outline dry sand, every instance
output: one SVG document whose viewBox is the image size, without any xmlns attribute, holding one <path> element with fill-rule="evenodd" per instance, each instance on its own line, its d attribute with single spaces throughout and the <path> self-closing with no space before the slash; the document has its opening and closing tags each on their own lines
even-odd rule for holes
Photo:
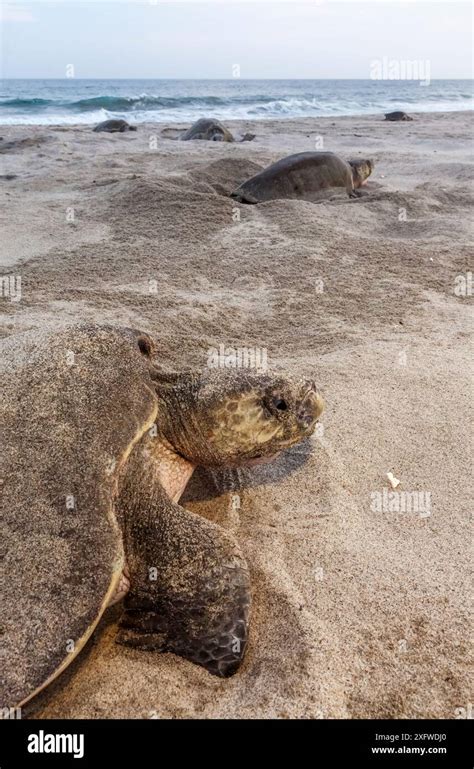
<svg viewBox="0 0 474 769">
<path fill-rule="evenodd" d="M 283 366 L 317 379 L 327 403 L 322 430 L 307 446 L 298 447 L 271 466 L 235 475 L 198 472 L 185 495 L 185 505 L 233 530 L 250 562 L 255 600 L 249 651 L 241 671 L 230 680 L 219 680 L 180 658 L 125 649 L 113 642 L 120 606 L 108 611 L 88 647 L 70 667 L 25 713 L 40 717 L 143 717 L 452 718 L 472 700 L 468 677 L 468 595 L 470 504 L 470 362 L 471 298 L 455 294 L 457 276 L 467 276 L 472 194 L 471 115 L 466 113 L 416 115 L 413 123 L 386 123 L 377 116 L 229 123 L 230 130 L 253 131 L 258 138 L 243 144 L 172 141 L 173 126 L 141 125 L 135 134 L 93 134 L 90 128 L 4 127 L 0 143 L 3 275 L 21 276 L 21 301 L 1 300 L 3 335 L 45 325 L 56 327 L 84 320 L 136 326 L 156 335 L 163 364 L 176 369 L 206 366 L 207 350 L 218 345 L 267 348 L 270 366 Z M 325 148 L 347 157 L 371 156 L 377 163 L 363 199 L 316 203 L 278 200 L 257 206 L 239 206 L 225 194 L 268 163 L 293 152 L 317 148 L 322 136 Z M 375 511 L 373 493 L 389 489 L 387 470 L 402 481 L 397 491 L 429 494 L 430 514 Z"/>
</svg>

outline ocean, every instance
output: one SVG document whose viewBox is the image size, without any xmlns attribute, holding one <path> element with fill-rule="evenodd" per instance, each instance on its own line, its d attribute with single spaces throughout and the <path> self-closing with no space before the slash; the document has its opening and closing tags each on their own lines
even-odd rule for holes
<svg viewBox="0 0 474 769">
<path fill-rule="evenodd" d="M 73 79 L 51 80 L 0 80 L 0 124 L 93 124 L 110 117 L 123 117 L 132 122 L 191 122 L 200 117 L 211 116 L 220 119 L 257 119 L 332 116 L 382 113 L 390 110 L 403 109 L 409 112 L 453 111 L 474 109 L 472 80 L 433 80 L 428 86 L 412 80 L 248 80 L 237 78 L 228 80 L 85 80 Z"/>
</svg>

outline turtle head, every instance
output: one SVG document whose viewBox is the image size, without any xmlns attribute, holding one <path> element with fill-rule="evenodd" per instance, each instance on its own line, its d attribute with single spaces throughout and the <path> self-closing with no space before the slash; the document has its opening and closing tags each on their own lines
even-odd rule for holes
<svg viewBox="0 0 474 769">
<path fill-rule="evenodd" d="M 360 160 L 352 160 L 348 161 L 350 166 L 351 166 L 354 186 L 355 189 L 365 184 L 367 179 L 373 171 L 374 163 L 371 159 L 362 159 Z"/>
<path fill-rule="evenodd" d="M 161 405 L 157 422 L 158 430 L 179 454 L 195 465 L 213 467 L 250 465 L 270 460 L 284 450 L 311 435 L 323 409 L 323 399 L 317 390 L 314 382 L 279 375 L 261 374 L 245 370 L 209 370 L 199 375 L 178 375 L 174 382 L 157 382 L 157 390 Z"/>
</svg>

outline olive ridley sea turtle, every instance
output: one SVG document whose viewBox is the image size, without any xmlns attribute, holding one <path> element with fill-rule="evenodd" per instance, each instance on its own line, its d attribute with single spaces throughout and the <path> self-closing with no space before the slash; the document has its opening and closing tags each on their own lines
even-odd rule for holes
<svg viewBox="0 0 474 769">
<path fill-rule="evenodd" d="M 122 119 L 109 119 L 102 122 L 96 126 L 93 130 L 95 132 L 112 132 L 110 133 L 118 132 L 122 133 L 126 131 L 137 131 L 136 126 L 129 125 L 128 122 Z"/>
<path fill-rule="evenodd" d="M 375 166 L 371 160 L 357 160 L 345 161 L 332 152 L 302 152 L 285 157 L 271 165 L 242 184 L 230 196 L 244 203 L 256 203 L 278 199 L 296 199 L 317 200 L 335 188 L 345 188 L 350 197 L 357 197 L 361 194 L 356 190 L 363 185 Z"/>
<path fill-rule="evenodd" d="M 255 135 L 247 132 L 243 136 L 236 139 L 228 129 L 216 119 L 208 118 L 201 118 L 194 123 L 191 127 L 182 134 L 180 138 L 182 141 L 195 140 L 222 141 L 220 142 L 250 141 L 254 139 Z"/>
<path fill-rule="evenodd" d="M 233 536 L 218 525 L 179 506 L 178 501 L 195 467 L 243 466 L 270 459 L 311 434 L 324 406 L 313 382 L 244 369 L 207 369 L 199 373 L 164 374 L 154 358 L 154 342 L 145 332 L 94 325 L 74 327 L 58 332 L 30 331 L 3 340 L 1 360 L 4 398 L 3 496 L 5 515 L 2 539 L 5 568 L 0 616 L 3 648 L 0 707 L 15 707 L 26 702 L 61 673 L 86 643 L 107 606 L 125 598 L 117 641 L 140 649 L 173 652 L 222 677 L 234 674 L 243 657 L 247 641 L 250 594 L 248 566 Z"/>
<path fill-rule="evenodd" d="M 394 122 L 397 121 L 413 121 L 413 118 L 403 111 L 394 111 L 389 113 L 385 113 L 385 120 Z"/>
</svg>

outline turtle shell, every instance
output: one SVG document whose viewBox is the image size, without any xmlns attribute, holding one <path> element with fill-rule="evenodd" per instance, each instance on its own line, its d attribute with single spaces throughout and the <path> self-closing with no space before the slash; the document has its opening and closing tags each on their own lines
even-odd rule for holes
<svg viewBox="0 0 474 769">
<path fill-rule="evenodd" d="M 151 381 L 151 339 L 145 334 L 126 329 L 81 326 L 61 332 L 28 332 L 3 340 L 1 353 L 4 418 L 2 485 L 3 509 L 2 541 L 4 575 L 0 616 L 3 657 L 0 676 L 0 707 L 15 707 L 25 702 L 60 673 L 81 649 L 102 615 L 119 580 L 124 560 L 121 533 L 113 510 L 119 474 L 133 446 L 152 425 L 157 416 L 157 398 Z"/>
<path fill-rule="evenodd" d="M 224 126 L 220 121 L 210 118 L 201 118 L 194 123 L 181 137 L 183 141 L 200 139 L 203 140 L 217 140 L 227 142 L 233 142 L 234 140 L 232 135 Z"/>
<path fill-rule="evenodd" d="M 345 188 L 348 193 L 353 189 L 353 180 L 352 173 L 349 163 L 330 152 L 314 152 L 298 153 L 285 157 L 274 163 L 243 183 L 230 196 L 244 202 L 255 203 L 278 199 L 301 199 L 312 200 L 324 195 L 327 191 L 337 187 Z"/>
</svg>

